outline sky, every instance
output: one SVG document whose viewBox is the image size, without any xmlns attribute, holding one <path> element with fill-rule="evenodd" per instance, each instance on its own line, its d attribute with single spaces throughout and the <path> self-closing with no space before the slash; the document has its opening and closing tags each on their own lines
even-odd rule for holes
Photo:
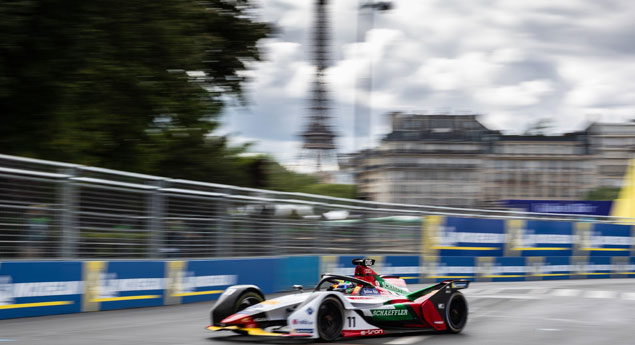
<svg viewBox="0 0 635 345">
<path fill-rule="evenodd" d="M 374 145 L 390 130 L 387 113 L 394 111 L 412 113 L 482 114 L 480 119 L 487 127 L 509 133 L 521 133 L 540 119 L 549 119 L 553 134 L 584 129 L 590 121 L 617 122 L 635 118 L 635 0 L 393 0 L 393 9 L 385 12 L 359 11 L 359 0 L 332 0 L 328 9 L 331 22 L 330 63 L 327 74 L 331 121 L 337 136 L 336 143 L 339 154 Z M 265 61 L 250 63 L 251 70 L 244 74 L 251 80 L 245 84 L 248 102 L 245 106 L 233 105 L 224 110 L 222 131 L 235 143 L 253 142 L 251 151 L 271 154 L 280 162 L 291 165 L 297 162 L 301 145 L 299 135 L 307 121 L 309 92 L 314 70 L 311 60 L 314 0 L 255 0 L 257 18 L 275 24 L 277 35 L 259 42 Z M 362 125 L 354 130 L 354 105 L 356 101 L 363 110 Z M 371 75 L 372 89 L 369 95 L 364 79 Z"/>
</svg>

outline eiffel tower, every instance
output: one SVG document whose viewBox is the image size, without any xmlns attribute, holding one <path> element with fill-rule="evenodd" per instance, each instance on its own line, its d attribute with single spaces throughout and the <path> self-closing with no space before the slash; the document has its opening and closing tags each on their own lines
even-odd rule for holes
<svg viewBox="0 0 635 345">
<path fill-rule="evenodd" d="M 337 164 L 335 153 L 336 148 L 334 142 L 335 135 L 330 126 L 329 105 L 326 89 L 325 70 L 328 65 L 328 21 L 326 8 L 327 6 L 327 0 L 316 0 L 316 11 L 315 26 L 313 36 L 313 42 L 314 46 L 313 55 L 313 61 L 316 67 L 316 70 L 312 87 L 308 121 L 304 131 L 300 134 L 303 140 L 302 151 L 300 157 L 305 167 L 312 168 L 314 162 L 315 172 L 321 173 L 324 165 L 333 164 Z"/>
</svg>

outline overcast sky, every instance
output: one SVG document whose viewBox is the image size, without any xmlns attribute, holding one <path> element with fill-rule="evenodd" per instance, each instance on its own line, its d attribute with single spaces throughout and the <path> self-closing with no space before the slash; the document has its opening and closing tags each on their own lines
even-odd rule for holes
<svg viewBox="0 0 635 345">
<path fill-rule="evenodd" d="M 338 152 L 350 152 L 353 148 L 353 107 L 356 91 L 363 105 L 372 109 L 371 131 L 359 127 L 356 147 L 369 146 L 371 136 L 376 141 L 389 130 L 386 113 L 393 111 L 427 113 L 443 111 L 451 113 L 466 112 L 482 114 L 481 119 L 488 127 L 510 133 L 519 133 L 539 119 L 547 118 L 552 121 L 554 133 L 583 129 L 589 121 L 615 122 L 635 118 L 635 0 L 393 0 L 394 10 L 375 14 L 374 26 L 369 28 L 369 14 L 363 15 L 360 27 L 366 33 L 363 42 L 356 42 L 358 0 L 333 0 L 329 8 L 331 23 L 331 66 L 328 70 L 328 89 L 332 103 L 332 122 L 337 133 Z M 313 23 L 313 0 L 257 0 L 259 19 L 276 24 L 279 32 L 275 37 L 260 42 L 266 61 L 254 64 L 246 87 L 250 103 L 245 107 L 230 107 L 223 116 L 224 132 L 230 134 L 233 142 L 256 142 L 252 151 L 270 153 L 284 163 L 291 163 L 298 155 L 300 144 L 298 136 L 306 121 L 308 93 L 313 71 L 310 60 L 311 45 L 309 40 Z M 356 83 L 356 79 L 367 75 L 372 64 L 373 97 L 364 97 L 363 83 Z"/>
</svg>

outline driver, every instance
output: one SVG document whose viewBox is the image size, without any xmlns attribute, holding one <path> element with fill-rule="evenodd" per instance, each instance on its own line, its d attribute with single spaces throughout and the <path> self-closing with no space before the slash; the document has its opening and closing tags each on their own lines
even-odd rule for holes
<svg viewBox="0 0 635 345">
<path fill-rule="evenodd" d="M 352 294 L 356 286 L 356 284 L 352 282 L 347 281 L 343 281 L 338 283 L 331 286 L 332 291 L 338 291 L 347 294 Z"/>
</svg>

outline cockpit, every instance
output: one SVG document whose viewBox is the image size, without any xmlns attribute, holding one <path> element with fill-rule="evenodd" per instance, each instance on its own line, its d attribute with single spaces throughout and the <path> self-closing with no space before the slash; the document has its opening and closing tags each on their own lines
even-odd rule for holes
<svg viewBox="0 0 635 345">
<path fill-rule="evenodd" d="M 372 284 L 366 281 L 352 277 L 337 275 L 324 275 L 320 281 L 315 287 L 314 291 L 338 291 L 345 294 L 350 295 L 366 296 L 379 295 L 380 293 L 378 289 Z"/>
</svg>

